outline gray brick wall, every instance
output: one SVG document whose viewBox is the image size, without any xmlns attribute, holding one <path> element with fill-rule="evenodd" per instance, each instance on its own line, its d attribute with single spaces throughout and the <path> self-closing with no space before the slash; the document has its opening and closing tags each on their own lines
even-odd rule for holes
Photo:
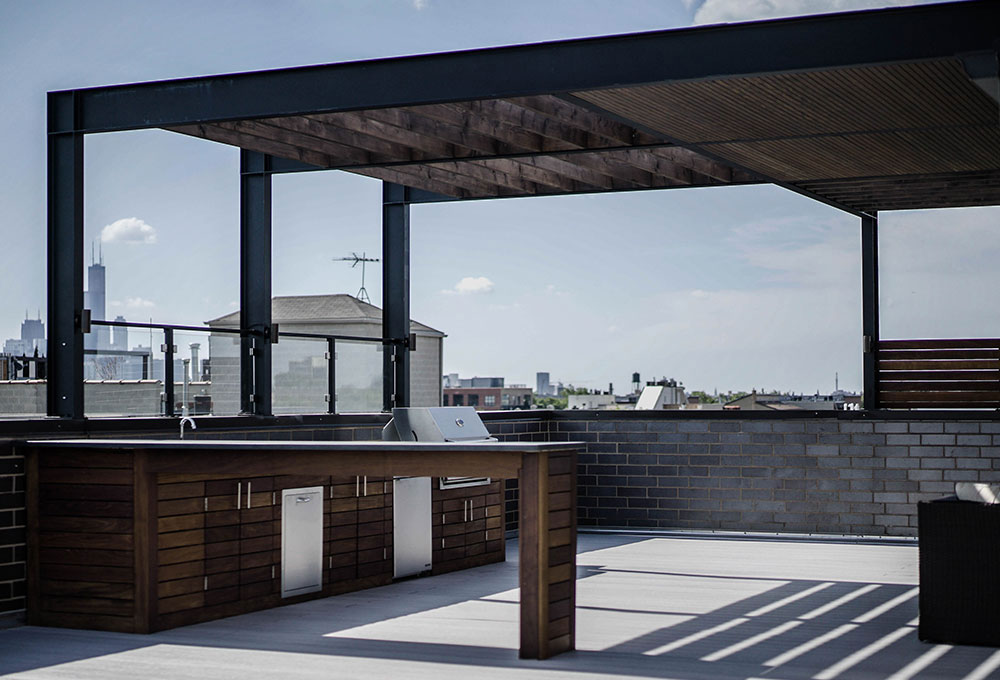
<svg viewBox="0 0 1000 680">
<path fill-rule="evenodd" d="M 614 417 L 598 412 L 562 413 L 535 412 L 523 414 L 482 414 L 491 433 L 504 441 L 583 441 L 579 462 L 579 522 L 581 526 L 705 529 L 779 532 L 911 536 L 916 534 L 916 502 L 952 493 L 956 481 L 1000 482 L 1000 417 L 937 419 L 899 415 L 883 419 L 862 417 L 731 417 L 709 419 L 672 414 L 639 414 Z M 97 429 L 115 425 L 98 423 L 84 433 L 29 431 L 0 440 L 0 615 L 24 609 L 25 516 L 23 459 L 12 451 L 10 440 L 34 436 L 110 436 Z M 360 441 L 380 439 L 382 418 L 311 425 L 282 420 L 265 428 L 203 426 L 188 437 Z M 506 528 L 517 528 L 517 480 L 509 480 L 506 489 Z M 175 436 L 175 423 L 163 420 L 151 425 L 161 432 L 116 431 L 111 436 Z"/>
<path fill-rule="evenodd" d="M 612 418 L 581 415 L 580 419 L 557 418 L 550 423 L 552 440 L 580 440 L 587 444 L 579 464 L 579 519 L 580 525 L 866 535 L 914 536 L 917 530 L 916 502 L 953 493 L 955 481 L 1000 482 L 1000 421 L 987 416 L 981 421 L 838 419 L 754 419 Z"/>
<path fill-rule="evenodd" d="M 505 415 L 503 420 L 493 420 L 498 417 L 487 412 L 482 414 L 489 433 L 500 441 L 549 441 L 551 423 L 547 418 L 543 419 L 536 414 L 526 413 L 525 417 L 512 419 Z M 518 479 L 505 479 L 504 492 L 504 525 L 506 531 L 515 531 L 518 527 Z"/>
<path fill-rule="evenodd" d="M 25 514 L 25 486 L 23 457 L 14 454 L 10 442 L 0 441 L 0 614 L 25 609 L 25 564 L 26 554 L 25 531 L 26 519 Z"/>
</svg>

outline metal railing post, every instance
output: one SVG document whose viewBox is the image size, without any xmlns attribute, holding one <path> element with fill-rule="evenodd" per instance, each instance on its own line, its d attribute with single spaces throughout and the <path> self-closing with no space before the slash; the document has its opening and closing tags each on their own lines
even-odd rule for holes
<svg viewBox="0 0 1000 680">
<path fill-rule="evenodd" d="M 164 415 L 169 416 L 174 416 L 174 367 L 173 360 L 175 348 L 174 343 L 174 331 L 170 328 L 164 328 L 164 343 L 161 349 L 164 354 Z"/>
<path fill-rule="evenodd" d="M 327 377 L 328 383 L 327 387 L 328 391 L 328 414 L 336 414 L 336 340 L 333 338 L 327 338 L 328 348 L 328 373 Z"/>
</svg>

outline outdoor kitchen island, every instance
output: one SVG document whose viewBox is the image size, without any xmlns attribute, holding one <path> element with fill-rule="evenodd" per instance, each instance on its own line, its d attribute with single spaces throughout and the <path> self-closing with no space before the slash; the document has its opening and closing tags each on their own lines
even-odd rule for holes
<svg viewBox="0 0 1000 680">
<path fill-rule="evenodd" d="M 388 557 L 384 526 L 386 493 L 394 477 L 463 475 L 519 480 L 520 657 L 543 659 L 575 648 L 576 443 L 493 443 L 325 442 L 79 439 L 30 441 L 23 445 L 27 463 L 29 555 L 28 608 L 30 624 L 145 633 L 391 582 L 391 571 L 359 578 L 357 566 L 349 575 L 334 568 L 330 545 L 350 534 L 359 544 L 371 537 L 367 548 Z M 317 592 L 283 598 L 276 582 L 281 573 L 281 503 L 284 488 L 321 487 L 324 509 L 322 586 Z M 473 488 L 454 490 L 465 494 L 461 510 L 443 500 L 434 539 L 444 548 L 457 535 L 468 558 L 454 562 L 459 568 L 496 560 L 497 543 L 469 548 L 466 540 L 494 517 L 501 561 L 503 557 L 502 511 L 488 509 L 503 502 Z M 367 510 L 380 510 L 384 528 L 362 532 Z M 473 529 L 449 529 L 451 515 Z"/>
</svg>

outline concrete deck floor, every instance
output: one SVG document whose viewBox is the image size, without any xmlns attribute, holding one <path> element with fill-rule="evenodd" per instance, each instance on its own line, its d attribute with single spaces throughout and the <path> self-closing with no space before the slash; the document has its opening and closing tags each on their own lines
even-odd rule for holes
<svg viewBox="0 0 1000 680">
<path fill-rule="evenodd" d="M 793 680 L 944 678 L 1000 678 L 1000 649 L 925 644 L 916 640 L 917 550 L 913 546 L 645 537 L 601 534 L 579 536 L 577 651 L 542 662 L 518 660 L 516 545 L 508 545 L 508 562 L 429 579 L 409 580 L 389 586 L 144 636 L 25 626 L 0 632 L 0 673 L 6 678 L 106 679 L 267 678 L 519 679 L 672 678 L 771 678 Z"/>
</svg>

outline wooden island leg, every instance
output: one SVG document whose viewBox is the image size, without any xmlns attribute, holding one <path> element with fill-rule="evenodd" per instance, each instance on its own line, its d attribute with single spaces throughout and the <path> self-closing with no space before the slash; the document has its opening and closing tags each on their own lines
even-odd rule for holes
<svg viewBox="0 0 1000 680">
<path fill-rule="evenodd" d="M 576 453 L 531 453 L 523 455 L 519 487 L 520 658 L 544 659 L 575 648 L 575 591 L 576 545 L 575 488 Z"/>
</svg>

